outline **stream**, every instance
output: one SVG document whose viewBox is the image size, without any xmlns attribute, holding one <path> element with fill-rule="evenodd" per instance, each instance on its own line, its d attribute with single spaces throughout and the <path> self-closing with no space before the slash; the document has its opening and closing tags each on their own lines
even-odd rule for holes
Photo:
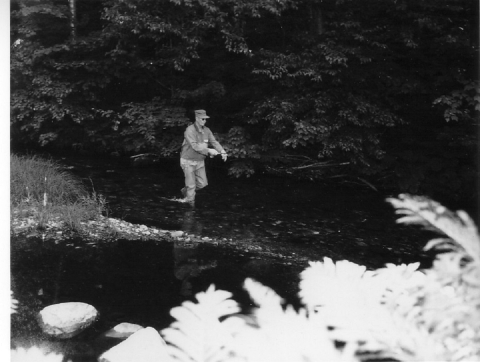
<svg viewBox="0 0 480 362">
<path fill-rule="evenodd" d="M 165 230 L 181 230 L 186 233 L 217 240 L 216 244 L 202 243 L 190 245 L 174 242 L 120 240 L 91 245 L 79 239 L 61 243 L 48 240 L 17 238 L 11 242 L 11 266 L 12 288 L 20 305 L 18 312 L 12 316 L 12 346 L 42 345 L 51 350 L 61 352 L 74 361 L 94 361 L 103 352 L 120 341 L 104 337 L 104 332 L 123 321 L 163 329 L 173 322 L 168 311 L 213 283 L 218 288 L 230 291 L 246 312 L 253 306 L 241 285 L 246 277 L 251 277 L 272 288 L 290 304 L 298 307 L 298 275 L 307 265 L 307 261 L 329 257 L 336 261 L 345 259 L 377 269 L 388 263 L 406 263 L 420 261 L 427 268 L 432 258 L 421 250 L 431 235 L 415 227 L 395 225 L 396 216 L 392 207 L 384 201 L 386 197 L 361 184 L 348 187 L 259 175 L 246 179 L 235 179 L 227 176 L 219 160 L 208 160 L 207 171 L 210 186 L 198 192 L 195 207 L 168 200 L 181 197 L 180 190 L 183 185 L 183 174 L 176 160 L 165 160 L 160 163 L 141 167 L 133 165 L 129 159 L 109 158 L 55 157 L 63 166 L 107 199 L 110 217 Z M 36 314 L 46 305 L 69 301 L 86 302 L 96 307 L 102 317 L 95 325 L 70 340 L 56 340 L 43 335 L 36 321 Z M 272 246 L 290 255 L 285 258 L 260 256 L 251 250 L 265 250 Z M 244 251 L 228 247 L 226 241 L 247 244 L 255 248 Z"/>
<path fill-rule="evenodd" d="M 397 217 L 392 206 L 385 201 L 388 196 L 374 191 L 363 184 L 346 187 L 342 185 L 324 185 L 307 181 L 299 181 L 277 177 L 258 175 L 250 178 L 236 179 L 228 176 L 219 159 L 207 160 L 207 173 L 209 185 L 197 193 L 195 208 L 168 199 L 181 197 L 180 190 L 183 186 L 183 174 L 176 160 L 166 160 L 160 164 L 136 167 L 127 159 L 98 159 L 64 158 L 58 160 L 71 172 L 81 178 L 97 192 L 105 196 L 108 203 L 110 216 L 138 224 L 169 230 L 179 230 L 202 237 L 257 243 L 271 243 L 305 251 L 317 250 L 336 260 L 342 258 L 376 269 L 388 262 L 398 263 L 407 262 L 421 254 L 417 240 L 420 235 L 416 227 L 395 224 Z M 426 240 L 419 240 L 422 245 Z"/>
</svg>

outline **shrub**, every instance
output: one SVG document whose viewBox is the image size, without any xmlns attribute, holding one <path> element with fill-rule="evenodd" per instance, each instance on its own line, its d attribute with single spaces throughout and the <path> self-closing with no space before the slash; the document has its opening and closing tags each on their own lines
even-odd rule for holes
<svg viewBox="0 0 480 362">
<path fill-rule="evenodd" d="M 10 186 L 12 215 L 19 217 L 33 217 L 39 229 L 43 229 L 47 226 L 48 222 L 55 218 L 63 222 L 66 227 L 78 231 L 82 229 L 81 222 L 97 218 L 106 210 L 106 203 L 103 197 L 95 193 L 89 193 L 83 183 L 73 175 L 67 172 L 55 161 L 34 156 L 26 156 L 10 155 Z"/>
<path fill-rule="evenodd" d="M 26 156 L 10 155 L 10 181 L 11 203 L 17 205 L 22 202 L 43 203 L 45 193 L 47 194 L 48 200 L 52 205 L 60 205 L 74 202 L 89 195 L 82 182 L 69 173 L 63 170 L 59 164 L 52 160 L 45 159 L 35 156 Z"/>
<path fill-rule="evenodd" d="M 57 206 L 55 209 L 54 214 L 58 215 L 62 215 L 62 220 L 65 226 L 72 230 L 81 231 L 83 228 L 81 221 L 91 220 L 95 219 L 105 211 L 106 205 L 105 199 L 100 195 L 93 193 L 92 195 L 84 196 L 75 202 Z"/>
</svg>

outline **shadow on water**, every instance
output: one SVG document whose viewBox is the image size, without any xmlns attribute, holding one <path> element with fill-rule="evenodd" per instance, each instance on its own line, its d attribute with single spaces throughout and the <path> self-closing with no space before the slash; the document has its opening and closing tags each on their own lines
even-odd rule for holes
<svg viewBox="0 0 480 362">
<path fill-rule="evenodd" d="M 42 345 L 54 351 L 63 352 L 74 361 L 95 361 L 102 352 L 116 344 L 119 340 L 101 336 L 104 332 L 123 322 L 133 323 L 153 327 L 159 330 L 168 326 L 172 321 L 168 311 L 213 284 L 219 289 L 227 290 L 233 293 L 233 298 L 246 309 L 251 305 L 248 296 L 242 287 L 245 277 L 251 277 L 271 287 L 291 304 L 298 306 L 297 293 L 297 273 L 273 261 L 255 259 L 254 255 L 248 256 L 205 244 L 187 247 L 170 242 L 120 240 L 108 243 L 86 244 L 81 240 L 73 240 L 58 244 L 54 242 L 31 238 L 27 240 L 16 240 L 12 245 L 11 267 L 13 279 L 12 288 L 20 304 L 19 312 L 12 316 L 12 342 L 14 346 Z M 57 340 L 44 336 L 36 322 L 36 315 L 45 306 L 69 301 L 84 302 L 92 305 L 100 312 L 100 319 L 91 327 L 70 340 Z"/>
</svg>

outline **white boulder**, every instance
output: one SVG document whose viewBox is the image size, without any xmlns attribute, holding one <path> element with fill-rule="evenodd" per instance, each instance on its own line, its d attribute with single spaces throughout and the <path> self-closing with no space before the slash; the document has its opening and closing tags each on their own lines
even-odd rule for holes
<svg viewBox="0 0 480 362">
<path fill-rule="evenodd" d="M 68 302 L 48 306 L 39 312 L 38 317 L 38 322 L 44 333 L 62 339 L 70 338 L 78 334 L 95 322 L 99 315 L 98 311 L 92 306 L 88 304 L 80 302 Z"/>
<path fill-rule="evenodd" d="M 147 327 L 138 331 L 129 337 L 124 341 L 113 347 L 105 352 L 99 357 L 98 362 L 136 362 L 140 361 L 145 362 L 164 362 L 173 361 L 167 351 L 167 346 L 165 342 L 158 332 L 153 327 Z"/>
</svg>

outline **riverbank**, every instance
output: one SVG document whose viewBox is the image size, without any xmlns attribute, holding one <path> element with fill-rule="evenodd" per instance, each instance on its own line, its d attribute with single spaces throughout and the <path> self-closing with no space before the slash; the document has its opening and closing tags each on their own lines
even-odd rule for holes
<svg viewBox="0 0 480 362">
<path fill-rule="evenodd" d="M 163 241 L 175 243 L 187 247 L 204 243 L 246 253 L 254 254 L 265 258 L 274 259 L 283 264 L 288 265 L 306 266 L 310 260 L 320 260 L 322 255 L 291 246 L 290 248 L 274 243 L 263 240 L 262 243 L 243 240 L 236 240 L 224 238 L 218 238 L 204 237 L 179 230 L 165 230 L 140 224 L 136 224 L 115 218 L 100 216 L 95 220 L 80 223 L 83 227 L 81 232 L 71 230 L 66 227 L 59 217 L 53 217 L 46 223 L 46 227 L 42 230 L 38 230 L 38 223 L 33 216 L 20 216 L 20 212 L 14 210 L 11 217 L 11 237 L 13 241 L 17 238 L 22 239 L 39 239 L 53 241 L 57 243 L 67 243 L 71 240 L 82 240 L 85 244 L 108 243 L 116 240 L 145 241 Z"/>
</svg>

